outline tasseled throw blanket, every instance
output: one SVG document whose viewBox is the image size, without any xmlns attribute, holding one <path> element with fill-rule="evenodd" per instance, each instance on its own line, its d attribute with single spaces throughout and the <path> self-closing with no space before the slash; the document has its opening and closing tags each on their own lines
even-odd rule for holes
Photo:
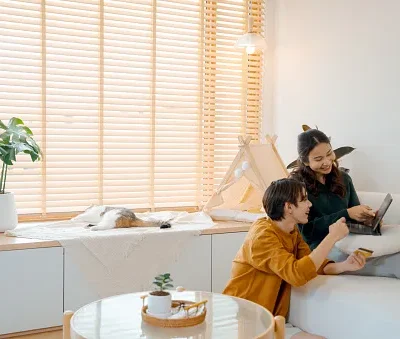
<svg viewBox="0 0 400 339">
<path fill-rule="evenodd" d="M 77 220 L 71 220 L 48 224 L 41 224 L 34 226 L 26 226 L 18 227 L 14 230 L 5 232 L 7 236 L 12 236 L 45 240 L 57 240 L 65 249 L 66 253 L 79 267 L 90 285 L 98 295 L 102 298 L 118 294 L 147 290 L 151 289 L 151 284 L 155 276 L 162 273 L 177 260 L 185 247 L 190 245 L 195 236 L 199 236 L 202 230 L 210 227 L 214 224 L 209 216 L 201 212 L 194 213 L 180 212 L 157 212 L 151 213 L 136 214 L 142 219 L 153 218 L 164 220 L 171 220 L 172 229 L 148 228 L 122 228 L 94 232 L 84 226 L 88 224 Z"/>
</svg>

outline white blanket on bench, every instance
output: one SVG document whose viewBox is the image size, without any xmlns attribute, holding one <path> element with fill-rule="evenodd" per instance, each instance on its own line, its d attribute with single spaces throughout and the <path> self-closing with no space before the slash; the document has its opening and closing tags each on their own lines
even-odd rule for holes
<svg viewBox="0 0 400 339">
<path fill-rule="evenodd" d="M 166 268 L 171 266 L 173 262 L 177 261 L 183 249 L 189 245 L 194 236 L 200 235 L 202 230 L 210 227 L 214 224 L 209 216 L 201 212 L 194 213 L 180 212 L 155 212 L 155 213 L 136 214 L 143 219 L 155 217 L 164 220 L 173 218 L 171 223 L 172 227 L 168 229 L 150 228 L 123 228 L 100 231 L 92 231 L 85 227 L 87 223 L 77 222 L 72 220 L 40 225 L 18 227 L 14 230 L 5 232 L 7 236 L 12 236 L 45 240 L 54 240 L 59 241 L 73 261 L 80 267 L 82 273 L 98 295 L 102 298 L 118 294 L 149 290 L 154 277 L 159 274 L 165 273 Z"/>
</svg>

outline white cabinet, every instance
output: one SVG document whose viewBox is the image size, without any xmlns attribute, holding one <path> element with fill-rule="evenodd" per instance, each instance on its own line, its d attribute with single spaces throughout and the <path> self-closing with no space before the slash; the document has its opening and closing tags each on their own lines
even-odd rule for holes
<svg viewBox="0 0 400 339">
<path fill-rule="evenodd" d="M 187 247 L 184 248 L 177 261 L 170 266 L 169 270 L 174 281 L 174 287 L 181 286 L 188 290 L 207 291 L 211 292 L 211 235 L 203 235 L 196 238 L 189 243 Z"/>
<path fill-rule="evenodd" d="M 63 307 L 63 248 L 59 247 L 45 248 L 7 251 L 0 251 L 0 289 L 1 293 L 0 302 L 0 335 L 3 334 L 45 328 L 62 325 Z"/>
<path fill-rule="evenodd" d="M 88 281 L 86 280 L 84 272 L 82 272 L 84 265 L 79 263 L 79 262 L 73 254 L 74 248 L 66 248 L 64 256 L 64 310 L 68 310 L 75 311 L 81 307 L 96 300 L 101 299 L 101 297 L 96 293 L 95 288 L 91 287 Z M 89 254 L 86 258 L 89 262 L 84 264 L 90 264 L 90 259 L 91 260 L 97 260 Z"/>
<path fill-rule="evenodd" d="M 79 264 L 72 260 L 73 256 L 61 247 L 43 248 L 7 251 L 0 251 L 0 335 L 10 333 L 46 328 L 61 325 L 63 310 L 76 310 L 82 306 L 100 298 L 84 278 Z M 165 270 L 170 272 L 174 280 L 174 286 L 180 285 L 190 290 L 222 292 L 230 276 L 232 260 L 240 247 L 247 232 L 204 235 L 196 237 L 190 241 L 176 260 Z"/>
<path fill-rule="evenodd" d="M 243 242 L 247 233 L 248 232 L 239 232 L 235 233 L 216 234 L 212 235 L 212 292 L 221 293 L 225 287 L 230 278 L 232 262 L 236 254 Z"/>
<path fill-rule="evenodd" d="M 175 287 L 182 286 L 189 290 L 211 291 L 211 235 L 201 235 L 190 240 L 190 242 L 183 248 L 176 261 L 171 263 L 170 267 L 165 267 L 165 272 L 170 272 Z M 96 300 L 100 299 L 94 288 L 90 286 L 84 275 L 81 271 L 81 266 L 67 248 L 65 252 L 65 269 L 64 292 L 64 309 L 75 311 L 86 304 Z M 148 261 L 147 264 L 151 266 L 155 262 Z"/>
</svg>

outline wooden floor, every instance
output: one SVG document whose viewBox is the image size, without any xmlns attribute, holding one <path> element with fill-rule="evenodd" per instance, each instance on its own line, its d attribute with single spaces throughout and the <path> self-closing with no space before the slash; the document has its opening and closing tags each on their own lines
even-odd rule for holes
<svg viewBox="0 0 400 339">
<path fill-rule="evenodd" d="M 21 336 L 13 337 L 9 339 L 12 339 L 18 338 L 23 339 L 62 339 L 62 330 L 57 330 L 59 331 L 46 332 L 34 334 L 32 334 Z"/>
</svg>

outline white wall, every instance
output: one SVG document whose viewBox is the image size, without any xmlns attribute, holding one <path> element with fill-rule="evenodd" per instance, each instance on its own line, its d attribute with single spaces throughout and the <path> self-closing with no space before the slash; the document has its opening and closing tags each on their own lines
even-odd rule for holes
<svg viewBox="0 0 400 339">
<path fill-rule="evenodd" d="M 357 188 L 362 190 L 400 192 L 400 179 L 398 174 L 400 169 L 400 115 L 400 0 L 395 0 L 266 0 L 269 13 L 267 17 L 268 43 L 267 59 L 271 66 L 266 68 L 266 90 L 271 92 L 264 96 L 265 111 L 263 129 L 272 130 L 278 135 L 278 148 L 285 162 L 289 162 L 296 157 L 296 139 L 303 123 L 318 127 L 332 137 L 333 147 L 350 145 L 358 149 L 343 160 L 342 164 L 350 169 Z"/>
</svg>

